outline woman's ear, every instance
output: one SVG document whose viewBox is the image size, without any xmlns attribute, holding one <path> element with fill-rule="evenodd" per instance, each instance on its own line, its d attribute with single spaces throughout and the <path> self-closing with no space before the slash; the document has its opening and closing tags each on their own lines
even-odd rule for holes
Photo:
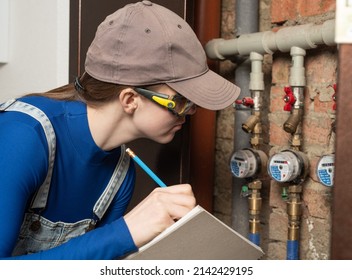
<svg viewBox="0 0 352 280">
<path fill-rule="evenodd" d="M 138 101 L 139 95 L 131 88 L 126 88 L 121 91 L 119 95 L 119 100 L 120 102 L 122 107 L 126 113 L 131 114 L 137 109 L 138 105 Z"/>
</svg>

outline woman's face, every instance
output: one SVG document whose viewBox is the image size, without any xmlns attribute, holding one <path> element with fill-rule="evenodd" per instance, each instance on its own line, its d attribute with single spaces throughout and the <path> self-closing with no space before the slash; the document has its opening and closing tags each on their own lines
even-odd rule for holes
<svg viewBox="0 0 352 280">
<path fill-rule="evenodd" d="M 134 116 L 136 125 L 141 137 L 150 139 L 159 143 L 167 143 L 171 141 L 174 137 L 175 133 L 180 130 L 185 122 L 185 116 L 181 117 L 173 114 L 165 108 L 146 98 L 140 95 L 141 99 L 141 103 L 139 107 Z M 166 85 L 160 85 L 147 88 L 153 91 L 169 95 L 174 95 L 177 93 Z M 195 107 L 187 114 L 191 115 L 195 113 Z"/>
</svg>

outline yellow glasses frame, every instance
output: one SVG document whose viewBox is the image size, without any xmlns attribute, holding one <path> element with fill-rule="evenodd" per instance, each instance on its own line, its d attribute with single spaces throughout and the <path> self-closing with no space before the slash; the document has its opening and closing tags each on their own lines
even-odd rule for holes
<svg viewBox="0 0 352 280">
<path fill-rule="evenodd" d="M 193 107 L 194 109 L 195 104 L 191 101 L 182 96 L 183 95 L 177 94 L 172 96 L 161 93 L 156 92 L 143 88 L 135 87 L 135 91 L 148 99 L 163 107 L 168 109 L 172 114 L 179 116 L 183 116 L 187 114 Z"/>
</svg>

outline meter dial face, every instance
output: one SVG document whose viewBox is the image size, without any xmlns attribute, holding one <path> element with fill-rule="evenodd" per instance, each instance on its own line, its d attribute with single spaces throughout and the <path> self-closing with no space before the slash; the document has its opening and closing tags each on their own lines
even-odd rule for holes
<svg viewBox="0 0 352 280">
<path fill-rule="evenodd" d="M 257 159 L 252 151 L 248 150 L 241 150 L 234 153 L 231 158 L 230 167 L 232 172 L 235 177 L 242 178 L 247 178 L 253 176 L 256 172 L 258 168 L 258 163 Z"/>
<path fill-rule="evenodd" d="M 334 174 L 334 156 L 332 155 L 324 155 L 319 161 L 317 165 L 317 168 L 316 173 L 319 180 L 322 184 L 329 187 L 333 186 Z"/>
<path fill-rule="evenodd" d="M 281 152 L 274 155 L 270 158 L 268 168 L 269 174 L 274 181 L 283 182 L 287 182 L 291 181 L 295 179 L 299 176 L 301 168 L 298 157 L 294 153 L 290 152 Z"/>
</svg>

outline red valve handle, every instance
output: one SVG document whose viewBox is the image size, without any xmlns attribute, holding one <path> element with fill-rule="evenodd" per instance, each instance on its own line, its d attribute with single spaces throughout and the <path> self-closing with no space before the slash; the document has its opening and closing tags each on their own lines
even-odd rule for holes
<svg viewBox="0 0 352 280">
<path fill-rule="evenodd" d="M 249 107 L 253 106 L 254 104 L 254 100 L 252 98 L 248 97 L 244 97 L 244 98 L 236 100 L 235 103 L 238 104 L 243 105 Z"/>
<path fill-rule="evenodd" d="M 285 95 L 283 98 L 283 99 L 286 104 L 284 106 L 284 111 L 291 111 L 292 107 L 296 101 L 296 99 L 292 91 L 291 87 L 287 86 L 289 87 L 285 87 L 284 90 L 286 94 Z"/>
<path fill-rule="evenodd" d="M 242 104 L 249 107 L 254 105 L 254 100 L 252 98 L 248 97 L 244 97 L 242 100 Z"/>
</svg>

